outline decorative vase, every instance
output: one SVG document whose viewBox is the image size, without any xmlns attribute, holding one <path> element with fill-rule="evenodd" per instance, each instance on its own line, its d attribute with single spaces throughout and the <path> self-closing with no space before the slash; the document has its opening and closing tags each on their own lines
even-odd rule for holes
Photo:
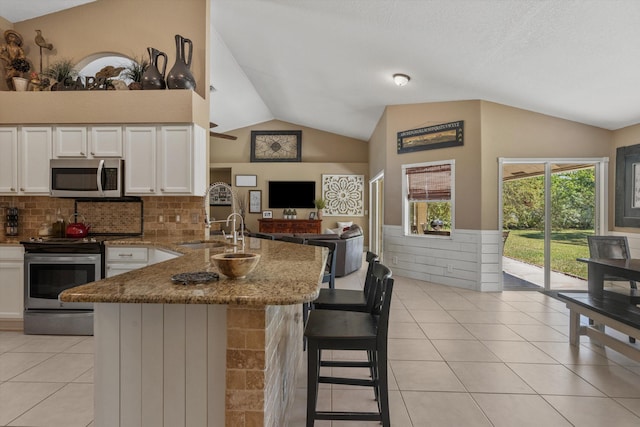
<svg viewBox="0 0 640 427">
<path fill-rule="evenodd" d="M 142 90 L 153 90 L 166 89 L 165 74 L 167 63 L 167 55 L 163 52 L 151 47 L 147 47 L 150 58 L 150 62 L 149 65 L 142 75 Z M 162 72 L 159 71 L 158 64 L 158 58 L 163 56 L 164 60 Z"/>
<path fill-rule="evenodd" d="M 26 78 L 18 77 L 13 77 L 12 79 L 15 90 L 16 91 L 27 91 L 28 81 Z"/>
<path fill-rule="evenodd" d="M 190 71 L 193 49 L 192 41 L 177 34 L 175 35 L 176 47 L 176 61 L 169 73 L 167 77 L 167 87 L 170 89 L 188 89 L 195 90 L 196 86 L 195 79 Z M 189 48 L 187 56 L 186 49 L 187 44 Z"/>
<path fill-rule="evenodd" d="M 322 220 L 323 212 L 322 208 L 317 210 L 317 214 L 316 218 L 319 220 Z"/>
</svg>

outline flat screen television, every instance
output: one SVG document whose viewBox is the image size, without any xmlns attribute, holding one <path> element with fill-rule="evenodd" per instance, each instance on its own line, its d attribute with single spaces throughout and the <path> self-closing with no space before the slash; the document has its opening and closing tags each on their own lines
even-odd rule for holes
<svg viewBox="0 0 640 427">
<path fill-rule="evenodd" d="M 268 186 L 268 202 L 269 208 L 275 209 L 282 208 L 314 208 L 315 192 L 316 185 L 315 181 L 269 181 Z"/>
</svg>

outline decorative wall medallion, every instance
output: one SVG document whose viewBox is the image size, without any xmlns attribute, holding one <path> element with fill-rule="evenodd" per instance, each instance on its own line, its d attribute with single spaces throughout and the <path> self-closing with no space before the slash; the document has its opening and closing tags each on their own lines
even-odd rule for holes
<svg viewBox="0 0 640 427">
<path fill-rule="evenodd" d="M 324 209 L 324 215 L 331 216 L 364 216 L 364 175 L 322 175 L 322 191 L 323 197 L 326 201 L 326 206 Z"/>
<path fill-rule="evenodd" d="M 301 162 L 301 135 L 302 131 L 251 131 L 251 162 Z"/>
</svg>

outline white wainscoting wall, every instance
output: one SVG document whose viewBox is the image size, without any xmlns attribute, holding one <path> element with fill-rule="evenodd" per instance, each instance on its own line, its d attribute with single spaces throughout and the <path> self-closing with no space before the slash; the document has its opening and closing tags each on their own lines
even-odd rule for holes
<svg viewBox="0 0 640 427">
<path fill-rule="evenodd" d="M 452 236 L 404 236 L 401 226 L 383 226 L 384 239 L 383 262 L 391 268 L 394 275 L 413 278 L 439 284 L 479 291 L 502 291 L 501 259 L 502 255 L 502 232 L 498 230 L 466 230 L 456 229 Z"/>
</svg>

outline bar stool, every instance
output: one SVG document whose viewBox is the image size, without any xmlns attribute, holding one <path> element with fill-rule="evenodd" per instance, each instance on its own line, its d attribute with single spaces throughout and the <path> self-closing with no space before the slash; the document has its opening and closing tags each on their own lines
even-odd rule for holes
<svg viewBox="0 0 640 427">
<path fill-rule="evenodd" d="M 335 277 L 336 255 L 337 245 L 335 242 L 316 240 L 307 240 L 305 244 L 315 246 L 326 247 L 329 251 L 326 265 L 322 280 L 322 283 L 328 283 L 330 289 L 335 289 Z"/>
<path fill-rule="evenodd" d="M 345 420 L 380 421 L 384 427 L 390 427 L 387 362 L 387 343 L 389 316 L 393 284 L 390 270 L 384 265 L 376 263 L 373 268 L 372 278 L 375 294 L 373 309 L 371 313 L 317 309 L 310 311 L 304 334 L 307 341 L 308 372 L 307 377 L 307 427 L 313 427 L 316 420 Z M 354 412 L 316 411 L 319 383 L 341 384 L 373 387 L 378 406 L 378 412 Z M 319 376 L 320 366 L 337 367 L 369 368 L 372 379 L 362 379 Z M 367 352 L 367 361 L 322 361 L 322 350 L 362 350 Z"/>
<path fill-rule="evenodd" d="M 379 260 L 378 254 L 368 251 L 366 255 L 366 259 L 368 266 L 363 290 L 345 289 L 328 289 L 324 288 L 320 290 L 318 298 L 312 302 L 312 309 L 318 309 L 341 310 L 353 311 L 371 312 L 374 300 L 375 293 L 370 291 L 373 289 L 373 267 Z"/>
</svg>

